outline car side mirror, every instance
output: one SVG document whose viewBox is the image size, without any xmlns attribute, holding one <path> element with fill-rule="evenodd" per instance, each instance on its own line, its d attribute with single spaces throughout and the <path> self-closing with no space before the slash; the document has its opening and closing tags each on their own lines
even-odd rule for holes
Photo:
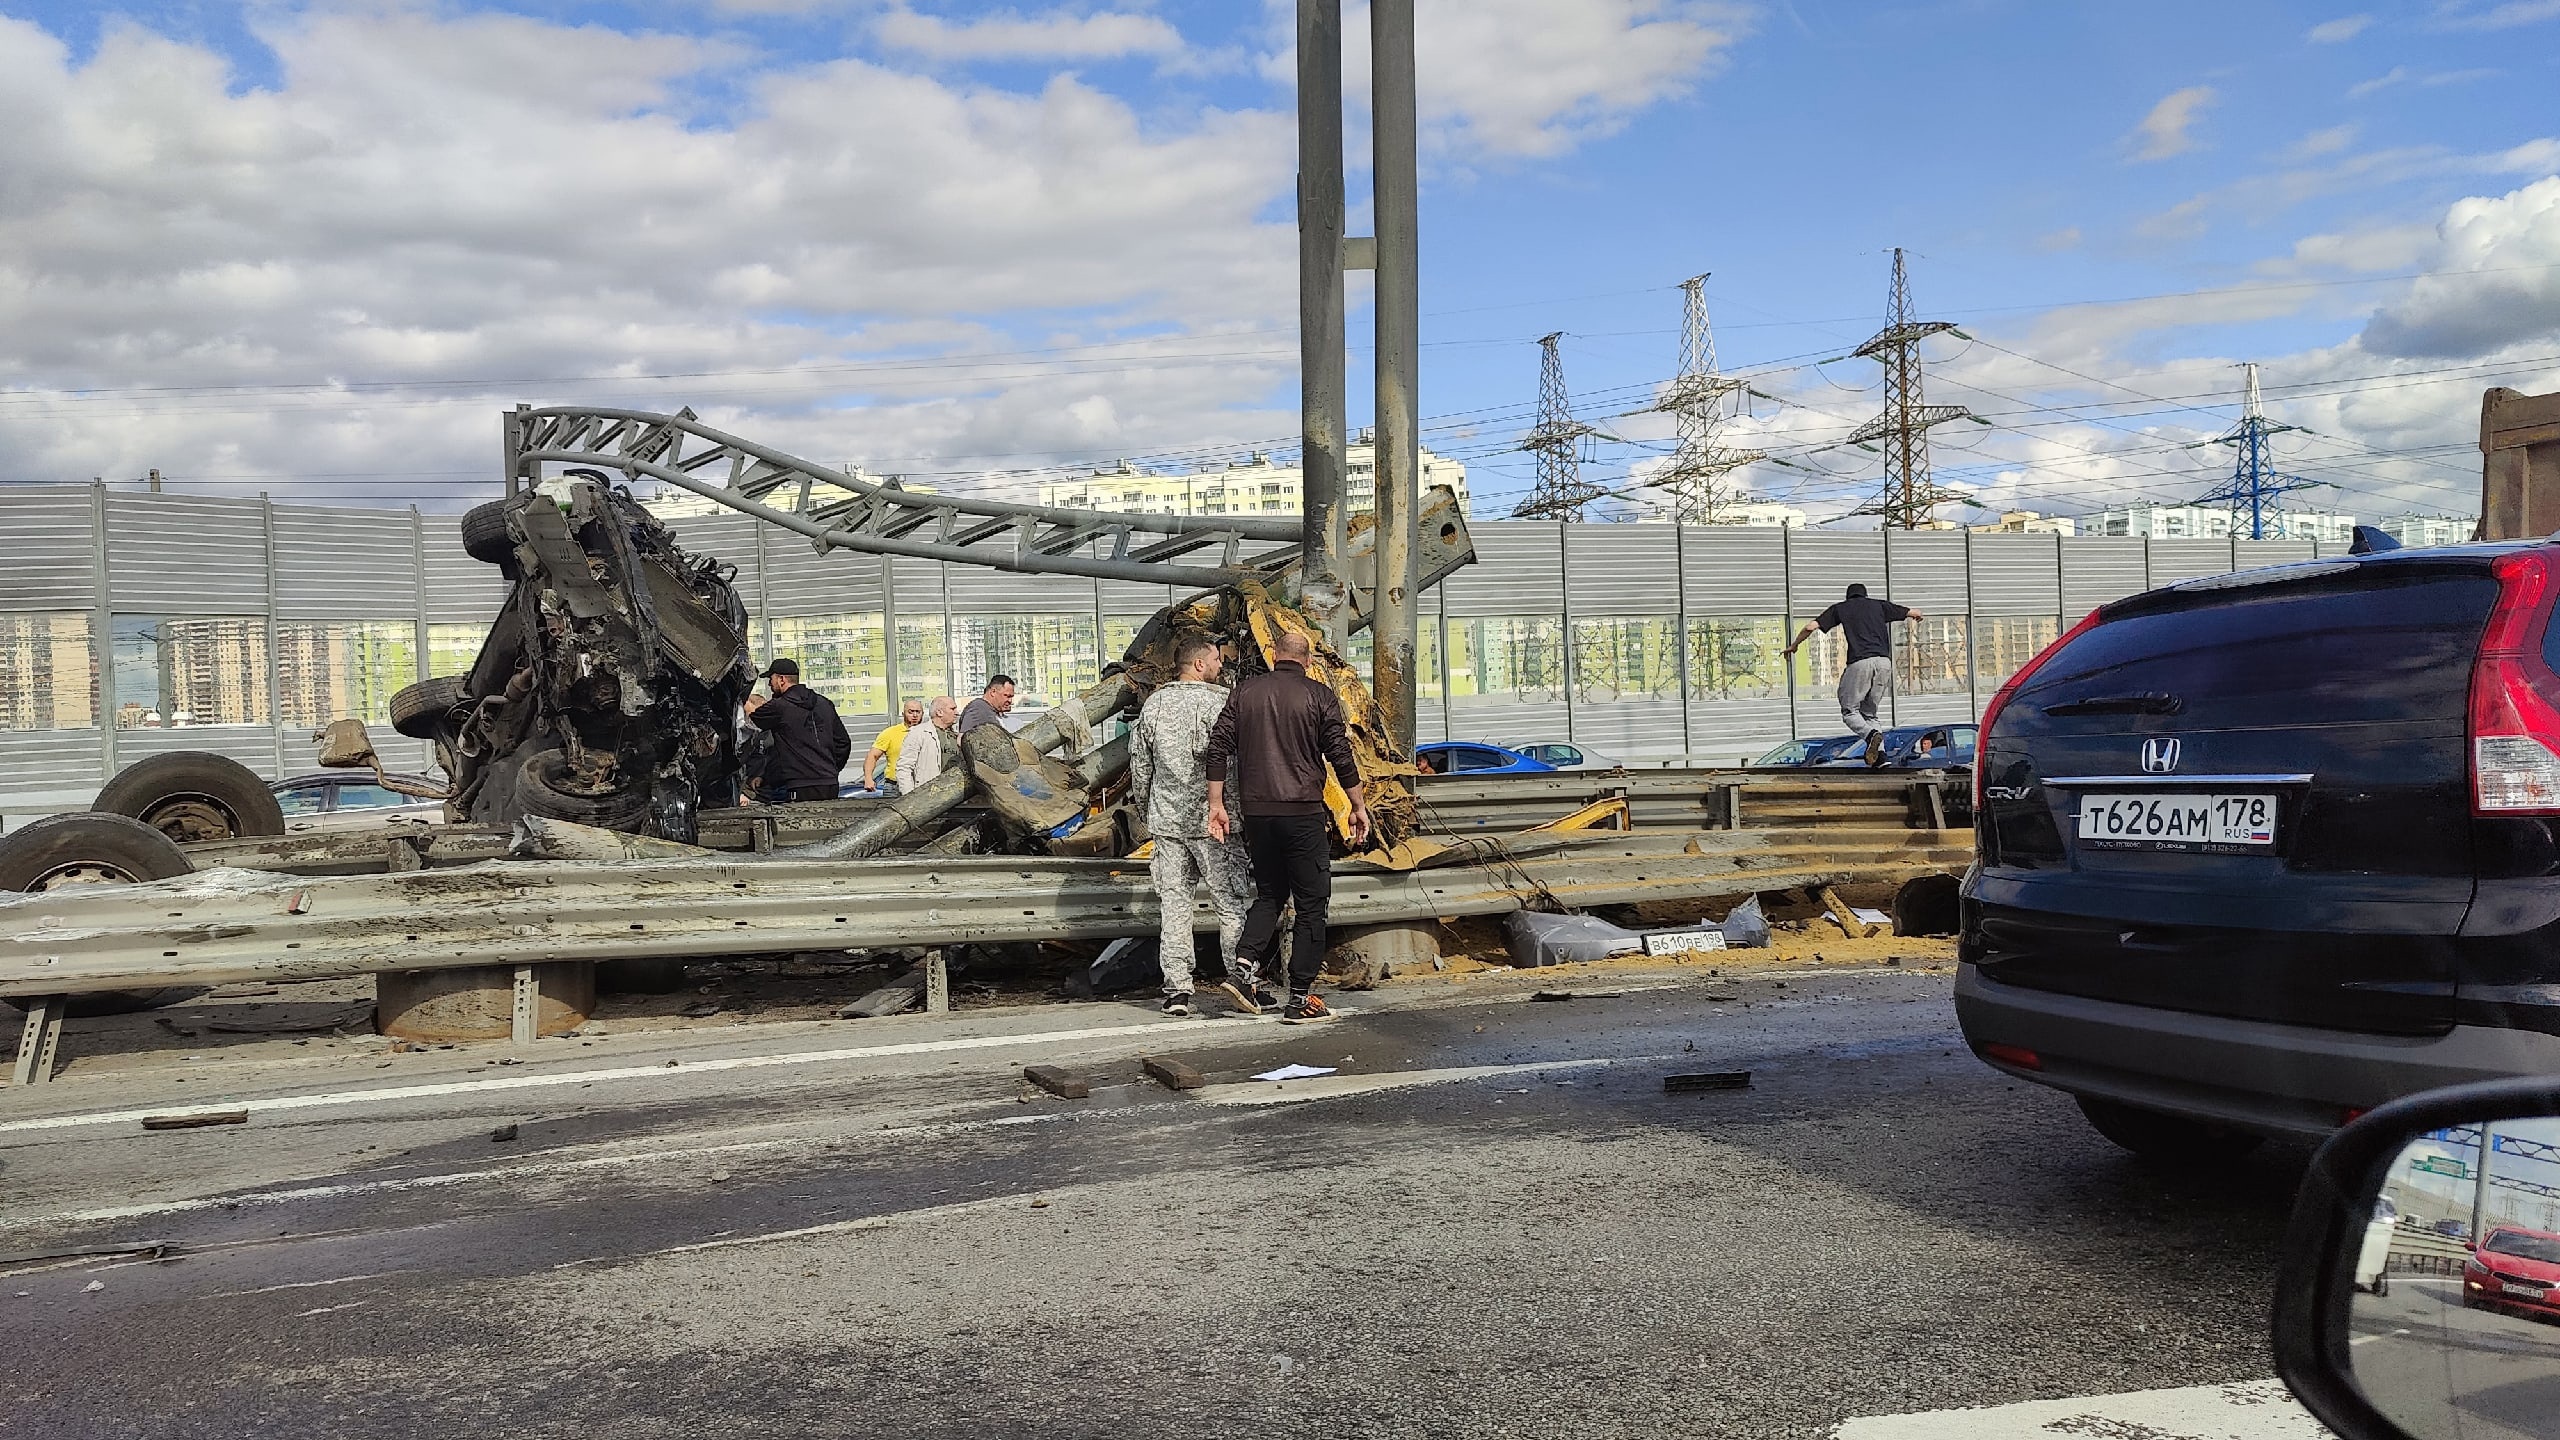
<svg viewBox="0 0 2560 1440">
<path fill-rule="evenodd" d="M 2434 1090 L 2380 1107 L 2332 1136 L 2311 1161 L 2287 1232 L 2272 1323 L 2279 1372 L 2301 1402 L 2343 1440 L 2433 1440 L 2560 1435 L 2560 1081 L 2527 1078 Z"/>
</svg>

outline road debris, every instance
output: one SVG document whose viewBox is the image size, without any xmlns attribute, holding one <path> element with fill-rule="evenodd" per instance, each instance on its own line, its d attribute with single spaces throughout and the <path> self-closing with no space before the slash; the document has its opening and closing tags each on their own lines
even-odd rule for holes
<svg viewBox="0 0 2560 1440">
<path fill-rule="evenodd" d="M 1706 1072 L 1666 1075 L 1662 1087 L 1666 1093 L 1678 1093 L 1751 1088 L 1752 1071 Z"/>
<path fill-rule="evenodd" d="M 1041 1089 L 1061 1098 L 1076 1099 L 1088 1098 L 1091 1092 L 1091 1081 L 1084 1075 L 1068 1071 L 1058 1066 L 1034 1064 L 1024 1067 L 1023 1078 Z"/>
<path fill-rule="evenodd" d="M 489 1138 L 492 1142 L 508 1142 L 516 1140 L 519 1134 L 519 1124 L 509 1123 L 492 1129 Z"/>
<path fill-rule="evenodd" d="M 1292 1063 L 1267 1072 L 1256 1074 L 1251 1077 L 1255 1081 L 1274 1082 L 1310 1078 L 1337 1073 L 1337 1067 L 1329 1067 Z"/>
<path fill-rule="evenodd" d="M 1196 1068 L 1178 1059 L 1151 1056 L 1142 1058 L 1141 1067 L 1146 1074 L 1167 1088 L 1178 1091 L 1187 1091 L 1201 1088 L 1207 1083 L 1204 1075 Z"/>
<path fill-rule="evenodd" d="M 247 1124 L 247 1111 L 216 1112 L 143 1117 L 140 1123 L 146 1131 L 160 1131 Z"/>
</svg>

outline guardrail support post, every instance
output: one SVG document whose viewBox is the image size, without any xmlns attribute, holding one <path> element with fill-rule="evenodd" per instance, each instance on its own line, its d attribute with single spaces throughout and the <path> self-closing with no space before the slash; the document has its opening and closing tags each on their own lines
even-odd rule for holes
<svg viewBox="0 0 2560 1440">
<path fill-rule="evenodd" d="M 514 968 L 512 1023 L 512 1043 L 521 1046 L 530 1046 L 537 1039 L 540 1005 L 539 969 L 531 965 L 521 965 Z"/>
<path fill-rule="evenodd" d="M 24 1022 L 12 1078 L 15 1085 L 24 1086 L 49 1082 L 53 1076 L 67 997 L 58 995 L 27 998 Z"/>
<path fill-rule="evenodd" d="M 924 1008 L 929 1013 L 946 1013 L 949 1009 L 949 975 L 946 949 L 935 948 L 927 953 L 924 964 L 925 982 Z"/>
</svg>

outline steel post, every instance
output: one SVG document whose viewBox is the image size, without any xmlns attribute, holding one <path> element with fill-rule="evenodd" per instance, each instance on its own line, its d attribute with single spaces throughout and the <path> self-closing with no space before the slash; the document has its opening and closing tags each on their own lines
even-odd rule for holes
<svg viewBox="0 0 2560 1440">
<path fill-rule="evenodd" d="M 1413 0 L 1372 0 L 1373 203 L 1376 217 L 1375 323 L 1376 399 L 1374 462 L 1377 526 L 1374 681 L 1387 731 L 1395 746 L 1410 755 L 1416 739 L 1415 649 L 1417 588 L 1414 561 L 1418 507 L 1418 177 Z"/>
<path fill-rule="evenodd" d="M 1300 324 L 1302 385 L 1302 503 L 1304 560 L 1301 584 L 1302 608 L 1323 624 L 1336 648 L 1347 640 L 1351 608 L 1346 602 L 1341 564 L 1346 545 L 1346 518 L 1342 506 L 1346 448 L 1346 378 L 1343 240 L 1345 200 L 1341 72 L 1341 0 L 1298 0 L 1298 61 Z"/>
</svg>

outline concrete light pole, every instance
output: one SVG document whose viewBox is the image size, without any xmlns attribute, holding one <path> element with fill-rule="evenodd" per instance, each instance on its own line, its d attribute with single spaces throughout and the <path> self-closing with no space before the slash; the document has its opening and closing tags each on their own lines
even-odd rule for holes
<svg viewBox="0 0 2560 1440">
<path fill-rule="evenodd" d="M 1374 680 L 1384 723 L 1397 747 L 1409 755 L 1416 741 L 1416 576 L 1414 558 L 1418 512 L 1418 170 L 1413 0 L 1372 0 L 1372 112 L 1374 207 L 1376 218 L 1375 304 L 1376 426 L 1374 457 L 1377 518 Z"/>
<path fill-rule="evenodd" d="M 1298 190 L 1302 396 L 1302 506 L 1305 559 L 1301 594 L 1338 648 L 1347 638 L 1349 609 L 1339 563 L 1346 546 L 1346 517 L 1342 508 L 1346 447 L 1346 393 L 1344 271 L 1344 182 L 1341 62 L 1341 0 L 1298 0 L 1297 42 L 1299 155 Z"/>
</svg>

